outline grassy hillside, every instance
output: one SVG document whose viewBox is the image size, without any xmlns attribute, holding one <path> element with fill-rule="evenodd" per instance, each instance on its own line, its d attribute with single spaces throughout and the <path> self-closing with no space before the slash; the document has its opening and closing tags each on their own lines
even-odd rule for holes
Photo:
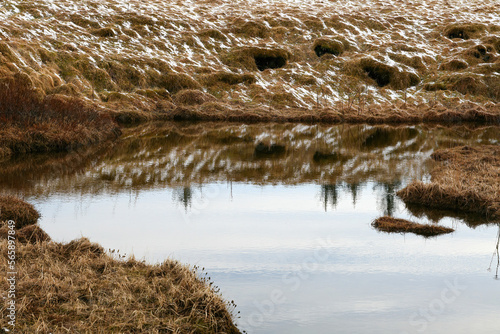
<svg viewBox="0 0 500 334">
<path fill-rule="evenodd" d="M 189 3 L 169 1 L 65 0 L 54 2 L 44 0 L 26 1 L 6 0 L 0 6 L 0 120 L 31 126 L 33 117 L 55 117 L 76 137 L 53 139 L 49 130 L 32 129 L 45 134 L 52 145 L 67 146 L 72 143 L 94 141 L 112 133 L 110 121 L 101 118 L 105 114 L 120 122 L 131 122 L 153 118 L 263 121 L 272 120 L 351 122 L 440 122 L 473 121 L 499 123 L 500 79 L 500 22 L 495 2 L 362 1 L 333 2 L 327 1 L 198 1 Z M 87 133 L 76 125 L 95 130 Z M 19 112 L 28 116 L 17 119 Z"/>
</svg>

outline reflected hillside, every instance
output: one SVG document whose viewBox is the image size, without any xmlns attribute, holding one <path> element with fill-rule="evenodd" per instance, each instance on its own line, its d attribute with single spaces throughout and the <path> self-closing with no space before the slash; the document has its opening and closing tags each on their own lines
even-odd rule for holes
<svg viewBox="0 0 500 334">
<path fill-rule="evenodd" d="M 56 192 L 60 193 L 77 192 L 84 194 L 113 193 L 166 187 L 187 187 L 192 184 L 226 181 L 247 182 L 262 184 L 287 184 L 314 183 L 326 185 L 324 191 L 326 202 L 334 204 L 335 189 L 329 187 L 343 181 L 350 186 L 355 201 L 356 186 L 368 180 L 380 183 L 387 195 L 384 199 L 388 215 L 392 209 L 393 193 L 402 180 L 421 179 L 428 170 L 429 156 L 437 148 L 465 145 L 497 143 L 500 138 L 498 128 L 471 129 L 466 127 L 446 128 L 412 127 L 408 128 L 376 127 L 365 125 L 338 126 L 291 124 L 260 124 L 248 125 L 163 123 L 146 125 L 130 130 L 113 147 L 101 148 L 93 152 L 77 153 L 52 158 L 35 156 L 19 160 L 4 161 L 1 165 L 3 171 L 0 180 L 2 188 L 10 192 L 21 192 L 27 195 L 45 195 Z M 189 196 L 184 189 L 180 195 L 188 201 Z"/>
</svg>

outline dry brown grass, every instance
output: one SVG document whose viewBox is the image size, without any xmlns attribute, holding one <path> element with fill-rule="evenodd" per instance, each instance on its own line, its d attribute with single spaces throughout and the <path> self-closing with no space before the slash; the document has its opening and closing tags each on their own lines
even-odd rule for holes
<svg viewBox="0 0 500 334">
<path fill-rule="evenodd" d="M 500 219 L 500 146 L 481 146 L 475 147 L 463 146 L 450 149 L 436 151 L 431 157 L 441 163 L 431 172 L 432 182 L 427 184 L 419 181 L 415 181 L 397 193 L 405 202 L 436 208 L 478 213 L 493 220 Z"/>
<path fill-rule="evenodd" d="M 11 196 L 4 196 L 0 195 L 0 221 L 14 220 L 18 229 L 28 225 L 36 224 L 40 216 L 40 215 L 32 205 L 18 198 Z"/>
<path fill-rule="evenodd" d="M 426 237 L 437 236 L 437 235 L 450 233 L 454 231 L 453 229 L 437 225 L 424 224 L 420 224 L 409 221 L 404 219 L 400 219 L 387 216 L 385 216 L 376 219 L 372 224 L 377 230 L 389 233 L 412 233 Z"/>
<path fill-rule="evenodd" d="M 313 44 L 312 47 L 317 56 L 320 57 L 325 54 L 332 54 L 338 56 L 344 52 L 349 47 L 348 42 L 332 37 L 325 37 L 327 36 L 316 39 Z"/>
<path fill-rule="evenodd" d="M 24 333 L 233 333 L 240 333 L 232 322 L 232 316 L 228 311 L 229 305 L 221 298 L 216 289 L 208 280 L 199 278 L 198 273 L 175 261 L 168 260 L 158 265 L 149 265 L 133 259 L 125 260 L 114 259 L 105 253 L 99 245 L 90 243 L 87 239 L 79 239 L 66 244 L 51 242 L 40 242 L 24 244 L 18 243 L 16 248 L 17 290 L 17 308 L 16 331 Z M 0 241 L 0 251 L 7 254 L 7 242 Z M 0 326 L 8 328 L 6 317 L 1 317 Z M 6 301 L 1 304 L 1 313 L 5 315 Z M 2 257 L 2 269 L 7 266 L 6 257 Z M 8 289 L 6 280 L 2 280 L 2 289 Z"/>
<path fill-rule="evenodd" d="M 173 98 L 174 102 L 180 105 L 200 105 L 204 103 L 217 100 L 211 95 L 203 92 L 199 90 L 187 89 L 188 90 L 183 90 L 174 95 Z"/>
<path fill-rule="evenodd" d="M 16 240 L 20 243 L 26 244 L 27 243 L 33 243 L 47 241 L 51 240 L 50 236 L 42 229 L 37 225 L 28 225 L 21 228 L 16 231 Z M 5 223 L 0 228 L 0 239 L 3 240 L 9 239 L 7 238 L 9 229 Z"/>
<path fill-rule="evenodd" d="M 0 129 L 0 148 L 3 155 L 31 152 L 66 151 L 103 141 L 110 138 L 115 138 L 120 132 L 113 120 L 96 106 L 79 98 L 57 95 L 46 95 L 27 74 L 16 73 L 11 75 L 4 76 L 0 81 L 0 121 L 3 125 Z"/>
</svg>

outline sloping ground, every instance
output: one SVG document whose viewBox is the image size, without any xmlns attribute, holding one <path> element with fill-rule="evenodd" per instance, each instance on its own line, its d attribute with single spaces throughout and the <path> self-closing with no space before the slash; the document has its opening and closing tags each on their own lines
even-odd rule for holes
<svg viewBox="0 0 500 334">
<path fill-rule="evenodd" d="M 5 112 L 5 97 L 12 94 L 6 80 L 29 91 L 36 99 L 71 97 L 94 108 L 103 108 L 121 122 L 131 122 L 150 118 L 264 121 L 273 120 L 348 122 L 454 122 L 462 120 L 499 123 L 500 75 L 500 23 L 498 2 L 418 1 L 226 1 L 175 2 L 171 1 L 63 0 L 55 2 L 46 0 L 24 1 L 5 0 L 0 5 L 0 76 L 4 84 L 0 86 L 0 114 Z M 475 103 L 461 106 L 467 100 Z"/>
<path fill-rule="evenodd" d="M 434 152 L 432 158 L 441 164 L 431 172 L 432 178 L 432 183 L 414 182 L 397 193 L 405 202 L 435 208 L 478 213 L 494 221 L 500 219 L 500 146 L 485 145 L 485 146 L 472 147 L 466 146 Z"/>
<path fill-rule="evenodd" d="M 107 254 L 101 246 L 91 243 L 85 238 L 65 244 L 50 241 L 50 237 L 36 225 L 16 226 L 16 244 L 15 248 L 16 266 L 16 332 L 21 333 L 193 333 L 239 333 L 228 310 L 234 308 L 234 304 L 225 303 L 216 289 L 208 279 L 199 277 L 197 271 L 172 260 L 167 260 L 163 264 L 151 265 L 132 259 L 127 260 Z M 6 254 L 12 248 L 7 240 L 9 228 L 3 219 L 13 219 L 17 222 L 32 214 L 33 207 L 19 200 L 0 197 L 1 210 L 8 210 L 7 216 L 1 216 L 0 237 L 0 251 Z M 13 329 L 8 323 L 8 299 L 4 298 L 0 306 L 0 328 Z M 7 255 L 0 258 L 0 267 L 5 274 L 9 271 Z M 0 285 L 3 291 L 9 291 L 9 282 L 2 278 Z"/>
</svg>

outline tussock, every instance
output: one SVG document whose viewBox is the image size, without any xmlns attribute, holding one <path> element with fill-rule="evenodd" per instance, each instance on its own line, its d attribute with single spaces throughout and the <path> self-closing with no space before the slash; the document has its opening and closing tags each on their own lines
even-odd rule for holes
<svg viewBox="0 0 500 334">
<path fill-rule="evenodd" d="M 232 32 L 249 37 L 253 37 L 264 38 L 268 37 L 270 34 L 270 29 L 260 22 L 254 21 L 248 21 L 241 18 L 238 18 L 231 23 L 232 28 Z"/>
<path fill-rule="evenodd" d="M 158 83 L 159 87 L 167 89 L 171 94 L 173 94 L 181 90 L 186 89 L 200 89 L 201 87 L 198 82 L 193 79 L 189 75 L 180 73 L 181 74 L 175 73 L 168 73 L 161 76 Z"/>
<path fill-rule="evenodd" d="M 47 241 L 51 240 L 50 236 L 37 225 L 28 225 L 21 228 L 16 231 L 16 241 L 23 244 L 28 243 L 33 243 Z M 4 224 L 4 226 L 0 227 L 0 240 L 7 240 L 9 228 Z"/>
<path fill-rule="evenodd" d="M 203 92 L 199 90 L 182 90 L 173 96 L 173 100 L 176 104 L 185 105 L 200 105 L 207 102 L 216 101 L 215 97 L 209 94 Z"/>
<path fill-rule="evenodd" d="M 4 222 L 10 220 L 14 220 L 18 229 L 28 225 L 36 224 L 40 216 L 40 215 L 32 205 L 22 200 L 12 196 L 0 196 L 0 221 Z"/>
<path fill-rule="evenodd" d="M 457 74 L 450 77 L 448 86 L 453 90 L 457 91 L 463 94 L 485 95 L 488 91 L 488 87 L 480 75 L 469 74 L 465 74 L 461 75 Z"/>
<path fill-rule="evenodd" d="M 372 224 L 373 227 L 380 231 L 391 233 L 412 233 L 426 237 L 430 237 L 453 232 L 454 229 L 441 226 L 438 225 L 422 224 L 415 223 L 404 219 L 400 219 L 387 216 L 385 216 L 376 219 Z"/>
<path fill-rule="evenodd" d="M 362 78 L 364 77 L 368 77 L 374 81 L 379 87 L 384 87 L 389 85 L 396 89 L 402 89 L 417 85 L 421 81 L 418 75 L 414 73 L 399 70 L 397 67 L 388 65 L 372 58 L 367 57 L 351 62 L 348 67 L 352 73 Z"/>
<path fill-rule="evenodd" d="M 449 61 L 440 65 L 439 69 L 443 71 L 457 71 L 465 69 L 469 66 L 467 62 L 463 60 L 459 59 L 453 59 Z"/>
<path fill-rule="evenodd" d="M 340 55 L 348 48 L 348 44 L 346 41 L 342 41 L 334 38 L 324 37 L 315 40 L 313 44 L 313 49 L 317 56 L 320 57 L 325 54 L 332 54 L 336 56 Z"/>
<path fill-rule="evenodd" d="M 105 27 L 103 28 L 95 29 L 91 31 L 92 34 L 96 36 L 103 37 L 112 37 L 116 36 L 116 33 L 114 29 L 110 27 Z"/>
<path fill-rule="evenodd" d="M 450 39 L 463 39 L 465 40 L 479 37 L 487 29 L 483 24 L 471 23 L 456 23 L 447 26 L 444 30 L 444 35 Z"/>
<path fill-rule="evenodd" d="M 500 219 L 500 146 L 484 146 L 474 147 L 464 146 L 445 150 L 436 151 L 431 157 L 441 164 L 432 171 L 432 182 L 428 184 L 417 181 L 413 182 L 397 193 L 405 202 L 435 208 L 478 213 L 491 219 Z"/>
<path fill-rule="evenodd" d="M 231 51 L 222 58 L 223 62 L 229 66 L 246 69 L 251 71 L 255 71 L 257 70 L 262 71 L 266 69 L 276 69 L 285 66 L 290 56 L 289 52 L 283 49 L 277 48 L 253 47 L 244 47 L 242 48 L 238 48 Z"/>
<path fill-rule="evenodd" d="M 204 76 L 200 79 L 205 85 L 210 87 L 215 86 L 221 84 L 233 85 L 242 84 L 251 84 L 255 83 L 256 79 L 254 75 L 246 73 L 247 74 L 240 74 L 229 72 L 224 72 L 220 71 L 222 72 L 212 73 Z"/>
</svg>

